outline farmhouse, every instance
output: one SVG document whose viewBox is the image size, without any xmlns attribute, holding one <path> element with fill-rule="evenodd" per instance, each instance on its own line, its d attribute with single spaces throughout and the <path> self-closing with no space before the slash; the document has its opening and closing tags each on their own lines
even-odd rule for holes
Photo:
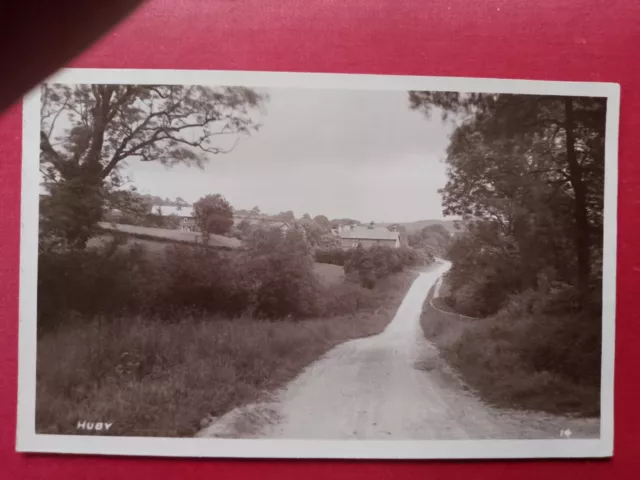
<svg viewBox="0 0 640 480">
<path fill-rule="evenodd" d="M 185 205 L 181 206 L 153 206 L 151 212 L 152 215 L 167 216 L 174 216 L 179 218 L 179 224 L 178 229 L 182 231 L 196 232 L 198 229 L 196 224 L 192 205 Z M 257 227 L 266 229 L 277 228 L 284 232 L 293 228 L 291 224 L 287 222 L 275 220 L 263 217 L 254 217 L 239 215 L 234 215 L 233 219 L 234 225 L 237 227 L 240 223 L 245 222 Z"/>
<path fill-rule="evenodd" d="M 283 221 L 273 220 L 272 218 L 256 216 L 234 215 L 233 219 L 235 228 L 242 223 L 247 223 L 252 226 L 267 229 L 276 228 L 284 232 L 288 231 L 294 228 L 289 222 Z"/>
<path fill-rule="evenodd" d="M 193 209 L 192 205 L 176 206 L 156 206 L 158 205 L 152 207 L 151 214 L 162 216 L 175 216 L 179 218 L 179 225 L 178 229 L 184 231 L 190 231 L 192 232 L 197 230 L 194 216 L 193 215 Z"/>
<path fill-rule="evenodd" d="M 383 227 L 376 227 L 373 221 L 369 225 L 365 226 L 354 225 L 338 227 L 335 232 L 340 239 L 342 249 L 354 248 L 360 246 L 367 248 L 375 246 L 385 246 L 393 248 L 400 248 L 400 239 L 399 232 L 395 231 L 391 231 Z"/>
</svg>

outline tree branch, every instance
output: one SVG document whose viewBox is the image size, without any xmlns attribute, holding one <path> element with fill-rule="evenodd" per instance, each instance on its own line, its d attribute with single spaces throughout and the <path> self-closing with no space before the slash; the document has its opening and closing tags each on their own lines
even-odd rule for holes
<svg viewBox="0 0 640 480">
<path fill-rule="evenodd" d="M 112 85 L 91 85 L 91 87 L 96 99 L 96 104 L 94 108 L 93 118 L 94 124 L 90 142 L 82 163 L 87 163 L 97 170 L 100 162 L 100 155 L 104 141 L 104 136 L 107 125 L 110 112 L 111 99 L 116 87 Z"/>
<path fill-rule="evenodd" d="M 128 85 L 125 91 L 119 99 L 110 106 L 110 112 L 107 119 L 108 122 L 111 122 L 120 109 L 132 96 L 134 90 L 132 86 Z"/>
<path fill-rule="evenodd" d="M 148 86 L 147 89 L 156 93 L 160 98 L 165 99 L 167 98 L 167 95 L 162 94 L 158 88 L 153 86 Z"/>
<path fill-rule="evenodd" d="M 50 173 L 45 170 L 41 168 L 40 169 L 40 173 L 47 179 L 53 183 L 57 183 L 58 181 L 58 179 L 57 179 L 50 174 Z"/>
<path fill-rule="evenodd" d="M 135 156 L 136 151 L 145 146 L 150 145 L 154 142 L 160 140 L 157 136 L 160 130 L 156 130 L 150 140 L 141 143 L 127 150 L 125 150 L 131 140 L 149 124 L 150 120 L 157 117 L 166 116 L 171 123 L 170 114 L 174 112 L 179 106 L 180 102 L 175 102 L 163 110 L 158 112 L 152 112 L 134 129 L 129 129 L 129 132 L 122 141 L 120 145 L 116 148 L 112 157 L 102 172 L 101 177 L 106 178 L 116 166 L 119 161 L 129 156 Z"/>
<path fill-rule="evenodd" d="M 47 137 L 49 140 L 54 129 L 56 123 L 62 111 L 66 108 L 68 104 L 69 99 L 68 96 L 65 100 L 64 104 L 62 106 L 57 112 L 51 122 L 49 130 L 47 134 Z"/>
</svg>

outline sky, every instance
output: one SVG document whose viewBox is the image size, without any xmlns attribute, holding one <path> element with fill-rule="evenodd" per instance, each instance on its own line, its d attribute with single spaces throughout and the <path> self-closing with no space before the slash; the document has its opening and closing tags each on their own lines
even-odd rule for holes
<svg viewBox="0 0 640 480">
<path fill-rule="evenodd" d="M 291 209 L 298 218 L 306 213 L 334 218 L 351 218 L 366 222 L 402 222 L 442 218 L 441 198 L 437 191 L 446 184 L 445 150 L 449 142 L 450 126 L 443 124 L 438 114 L 427 120 L 421 113 L 409 110 L 408 93 L 401 91 L 367 91 L 288 89 L 267 89 L 270 98 L 260 118 L 262 129 L 248 137 L 242 136 L 232 153 L 213 155 L 203 169 L 184 166 L 165 167 L 158 163 L 130 159 L 122 170 L 139 192 L 173 199 L 179 196 L 191 203 L 208 194 L 221 193 L 237 209 L 250 209 L 257 205 L 263 212 L 274 214 Z"/>
</svg>

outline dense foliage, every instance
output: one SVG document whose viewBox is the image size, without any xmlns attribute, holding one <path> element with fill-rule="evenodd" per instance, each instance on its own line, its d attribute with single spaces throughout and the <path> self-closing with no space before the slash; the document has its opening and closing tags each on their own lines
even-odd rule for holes
<svg viewBox="0 0 640 480">
<path fill-rule="evenodd" d="M 344 266 L 345 272 L 349 278 L 356 281 L 366 288 L 373 288 L 376 284 L 377 280 L 402 271 L 407 267 L 414 266 L 423 266 L 433 262 L 433 256 L 411 248 L 403 247 L 398 249 L 382 246 L 367 248 L 359 247 L 346 250 L 337 247 L 316 249 L 314 258 L 319 262 Z"/>
<path fill-rule="evenodd" d="M 102 211 L 112 208 L 138 213 L 143 206 L 138 198 L 125 189 L 119 170 L 124 161 L 135 159 L 160 162 L 166 165 L 180 163 L 202 165 L 213 155 L 226 152 L 233 147 L 233 140 L 259 127 L 254 116 L 266 99 L 253 90 L 240 87 L 221 87 L 145 85 L 74 85 L 48 84 L 43 86 L 41 96 L 40 168 L 50 195 L 43 210 L 48 235 L 73 248 L 83 248 L 89 238 L 95 233 Z M 230 137 L 226 143 L 222 139 Z"/>
<path fill-rule="evenodd" d="M 599 379 L 601 312 L 605 125 L 606 101 L 600 98 L 491 94 L 464 94 L 441 92 L 411 92 L 410 106 L 429 115 L 435 110 L 456 122 L 447 154 L 448 182 L 442 190 L 444 213 L 461 217 L 464 229 L 454 238 L 448 253 L 452 266 L 447 279 L 447 301 L 460 313 L 476 317 L 491 317 L 463 336 L 453 349 L 457 352 L 476 352 L 476 361 L 501 343 L 503 351 L 515 352 L 510 362 L 531 375 L 547 372 L 597 387 Z M 478 345 L 481 330 L 484 346 Z"/>
<path fill-rule="evenodd" d="M 278 229 L 255 230 L 246 241 L 247 249 L 241 252 L 224 252 L 209 248 L 202 244 L 186 245 L 168 245 L 161 252 L 148 252 L 141 245 L 126 243 L 126 237 L 117 237 L 100 246 L 77 249 L 42 248 L 39 259 L 38 318 L 40 331 L 46 331 L 62 323 L 72 321 L 77 316 L 86 318 L 97 315 L 141 314 L 170 321 L 189 315 L 204 315 L 219 314 L 229 317 L 249 316 L 259 318 L 296 320 L 310 317 L 352 314 L 371 300 L 369 290 L 380 280 L 424 260 L 416 252 L 383 248 L 367 250 L 357 249 L 347 254 L 348 281 L 337 285 L 323 286 L 314 270 L 313 250 L 302 232 L 293 229 L 285 233 Z"/>
<path fill-rule="evenodd" d="M 408 245 L 415 249 L 420 250 L 434 256 L 442 257 L 446 256 L 451 243 L 452 237 L 448 230 L 443 226 L 439 224 L 435 224 L 424 227 L 417 232 L 408 234 Z"/>
<path fill-rule="evenodd" d="M 601 278 L 602 225 L 603 213 L 605 100 L 598 98 L 476 94 L 470 95 L 440 92 L 414 92 L 409 96 L 413 107 L 429 113 L 436 107 L 462 120 L 453 133 L 447 156 L 449 180 L 442 192 L 445 214 L 459 215 L 468 222 L 468 239 L 460 239 L 453 251 L 454 269 L 473 265 L 474 272 L 482 276 L 484 267 L 498 263 L 511 264 L 519 281 L 515 285 L 505 278 L 502 288 L 517 291 L 536 287 L 539 277 L 571 285 L 579 291 L 584 305 L 599 297 Z M 466 276 L 475 280 L 478 276 L 467 270 Z"/>
<path fill-rule="evenodd" d="M 208 243 L 208 239 L 211 234 L 223 235 L 229 232 L 233 224 L 233 211 L 231 206 L 224 196 L 217 194 L 214 194 L 203 197 L 193 204 L 193 212 L 196 224 L 203 236 L 205 243 Z"/>
</svg>

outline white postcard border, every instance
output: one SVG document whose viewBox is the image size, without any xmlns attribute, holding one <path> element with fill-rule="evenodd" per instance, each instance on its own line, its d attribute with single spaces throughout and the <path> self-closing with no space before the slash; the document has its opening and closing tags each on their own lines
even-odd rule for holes
<svg viewBox="0 0 640 480">
<path fill-rule="evenodd" d="M 24 100 L 23 116 L 19 318 L 19 371 L 18 380 L 17 451 L 90 454 L 181 457 L 294 458 L 428 459 L 555 458 L 606 457 L 613 455 L 613 399 L 615 320 L 618 160 L 618 145 L 620 86 L 612 83 L 565 82 L 451 77 L 434 77 L 270 72 L 94 69 L 64 69 L 47 81 L 65 83 L 127 83 L 236 85 L 270 88 L 299 88 L 371 90 L 420 90 L 607 97 L 605 161 L 602 358 L 600 439 L 502 440 L 424 440 L 419 441 L 223 439 L 123 437 L 37 434 L 35 430 L 36 366 L 36 322 L 39 176 L 39 88 L 32 91 Z"/>
</svg>

